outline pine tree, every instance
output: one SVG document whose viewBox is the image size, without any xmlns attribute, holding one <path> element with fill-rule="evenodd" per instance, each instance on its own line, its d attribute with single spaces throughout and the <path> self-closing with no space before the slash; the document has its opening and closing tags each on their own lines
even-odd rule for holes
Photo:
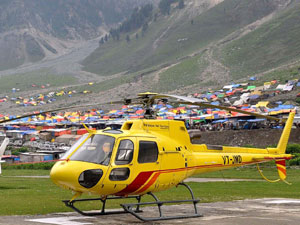
<svg viewBox="0 0 300 225">
<path fill-rule="evenodd" d="M 130 41 L 130 37 L 127 33 L 126 38 L 127 43 L 131 42 Z"/>
<path fill-rule="evenodd" d="M 156 22 L 158 15 L 159 14 L 155 13 L 153 21 Z"/>
<path fill-rule="evenodd" d="M 159 8 L 161 12 L 161 13 L 165 15 L 165 14 L 169 14 L 170 10 L 170 2 L 167 0 L 161 0 L 159 3 Z"/>
<path fill-rule="evenodd" d="M 99 45 L 104 44 L 104 38 L 102 37 L 99 42 Z"/>
<path fill-rule="evenodd" d="M 184 4 L 184 0 L 179 0 L 178 7 L 179 9 L 183 9 L 185 5 Z"/>
<path fill-rule="evenodd" d="M 148 23 L 147 22 L 143 25 L 142 30 L 143 33 L 146 32 L 147 28 L 148 30 Z"/>
</svg>

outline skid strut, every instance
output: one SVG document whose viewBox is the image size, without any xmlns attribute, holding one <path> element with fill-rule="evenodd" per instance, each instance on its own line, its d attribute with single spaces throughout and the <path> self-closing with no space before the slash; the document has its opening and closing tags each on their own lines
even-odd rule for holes
<svg viewBox="0 0 300 225">
<path fill-rule="evenodd" d="M 130 196 L 126 197 L 112 196 L 114 197 L 99 198 L 81 199 L 75 200 L 69 201 L 71 200 L 63 200 L 66 206 L 72 209 L 82 215 L 86 216 L 90 216 L 105 215 L 118 214 L 129 213 L 129 212 L 125 210 L 111 211 L 105 211 L 106 201 L 109 200 L 115 200 L 127 198 L 135 198 L 140 204 L 141 196 Z M 102 203 L 102 207 L 100 212 L 86 212 L 82 211 L 76 207 L 75 207 L 74 203 L 77 202 L 84 202 L 86 201 L 99 201 Z M 133 212 L 138 213 L 142 212 L 139 208 L 138 204 L 136 208 Z"/>
<path fill-rule="evenodd" d="M 201 200 L 195 199 L 192 189 L 185 183 L 181 183 L 177 185 L 181 185 L 185 187 L 186 187 L 189 191 L 191 195 L 192 199 L 188 200 L 184 200 L 166 201 L 159 201 L 159 200 L 153 193 L 149 192 L 148 194 L 152 196 L 155 200 L 154 202 L 149 202 L 139 203 L 141 202 L 136 203 L 122 204 L 121 205 L 124 209 L 126 211 L 142 221 L 156 221 L 163 220 L 180 219 L 189 218 L 202 217 L 203 215 L 198 213 L 197 207 L 197 203 Z M 165 204 L 171 204 L 174 203 L 193 203 L 194 207 L 194 213 L 186 215 L 169 216 L 165 216 L 163 215 L 161 207 Z M 152 205 L 157 205 L 159 213 L 159 217 L 144 217 L 136 213 L 134 210 L 135 207 L 138 208 L 141 206 L 149 206 Z"/>
<path fill-rule="evenodd" d="M 163 220 L 180 219 L 189 218 L 202 217 L 203 215 L 198 213 L 197 204 L 200 200 L 194 198 L 194 194 L 191 188 L 187 184 L 183 183 L 179 183 L 178 186 L 180 185 L 187 188 L 191 196 L 191 199 L 187 200 L 164 201 L 160 201 L 152 192 L 146 193 L 153 197 L 155 201 L 151 202 L 145 202 L 141 203 L 141 196 L 126 196 L 128 197 L 115 196 L 103 198 L 80 199 L 76 200 L 64 200 L 65 205 L 70 208 L 84 216 L 90 216 L 105 215 L 118 214 L 129 213 L 137 218 L 142 221 L 156 221 Z M 193 203 L 194 209 L 194 213 L 186 215 L 164 216 L 162 210 L 162 205 L 174 204 L 183 203 Z M 84 202 L 86 201 L 100 201 L 102 204 L 102 208 L 100 212 L 84 212 L 73 205 L 77 202 Z M 112 211 L 105 211 L 106 201 L 111 200 L 126 199 L 124 198 L 132 198 L 137 200 L 137 203 L 120 204 L 124 210 Z M 157 217 L 144 217 L 138 213 L 143 212 L 140 209 L 141 206 L 150 206 L 155 204 L 158 208 L 159 216 Z"/>
</svg>

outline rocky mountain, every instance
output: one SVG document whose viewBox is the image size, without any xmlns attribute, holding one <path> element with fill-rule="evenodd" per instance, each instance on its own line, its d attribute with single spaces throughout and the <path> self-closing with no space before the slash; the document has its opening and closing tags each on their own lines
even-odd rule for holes
<svg viewBox="0 0 300 225">
<path fill-rule="evenodd" d="M 66 49 L 75 45 L 80 41 L 95 38 L 107 30 L 111 26 L 123 21 L 132 11 L 134 7 L 149 1 L 150 0 L 44 0 L 40 1 L 32 0 L 0 0 L 0 52 L 5 54 L 0 54 L 0 70 L 16 67 L 25 63 L 36 62 L 48 56 L 50 57 L 64 53 Z"/>
<path fill-rule="evenodd" d="M 227 0 L 223 1 L 201 0 L 185 0 L 185 6 L 181 9 L 178 8 L 178 1 L 168 1 L 175 3 L 171 4 L 169 14 L 165 15 L 161 9 L 153 10 L 151 19 L 147 24 L 147 31 L 142 32 L 142 28 L 126 33 L 121 33 L 120 41 L 111 40 L 101 46 L 89 57 L 84 61 L 85 69 L 90 72 L 96 73 L 100 73 L 101 75 L 110 74 L 126 71 L 134 72 L 172 61 L 204 49 L 207 46 L 247 26 L 268 16 L 290 1 L 288 0 Z M 129 35 L 131 41 L 124 44 L 127 35 Z M 136 39 L 136 34 L 141 37 Z M 163 0 L 160 2 L 165 2 L 169 0 Z"/>
<path fill-rule="evenodd" d="M 112 77 L 110 83 L 121 85 L 129 84 L 135 90 L 150 90 L 158 92 L 179 91 L 183 92 L 193 89 L 197 92 L 200 88 L 220 85 L 238 80 L 245 80 L 248 76 L 259 75 L 272 71 L 285 69 L 292 63 L 296 68 L 300 59 L 299 22 L 300 0 L 183 0 L 184 6 L 179 8 L 179 0 L 162 0 L 159 2 L 168 2 L 167 13 L 159 7 L 152 10 L 152 16 L 146 15 L 148 19 L 144 26 L 124 32 L 124 26 L 120 26 L 118 38 L 112 38 L 102 44 L 89 56 L 83 62 L 84 70 L 104 76 L 122 73 L 122 79 Z M 274 79 L 278 76 L 274 73 L 266 79 Z M 127 26 L 129 22 L 135 20 L 131 18 L 125 25 Z"/>
</svg>

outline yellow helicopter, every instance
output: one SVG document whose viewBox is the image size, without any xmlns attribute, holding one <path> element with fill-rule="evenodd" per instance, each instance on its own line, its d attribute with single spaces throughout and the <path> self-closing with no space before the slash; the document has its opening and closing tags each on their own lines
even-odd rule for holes
<svg viewBox="0 0 300 225">
<path fill-rule="evenodd" d="M 118 213 L 129 213 L 143 221 L 153 221 L 171 219 L 199 217 L 203 216 L 198 212 L 197 205 L 199 200 L 195 199 L 192 189 L 182 181 L 196 174 L 227 169 L 246 165 L 262 163 L 275 160 L 280 180 L 286 182 L 286 170 L 285 161 L 293 156 L 285 153 L 295 113 L 291 112 L 286 122 L 282 135 L 276 148 L 268 148 L 264 149 L 222 146 L 212 146 L 204 144 L 192 144 L 184 122 L 173 120 L 154 120 L 154 113 L 151 107 L 156 100 L 169 98 L 176 99 L 175 103 L 181 103 L 208 107 L 219 108 L 274 120 L 280 120 L 276 118 L 236 109 L 213 105 L 203 102 L 198 99 L 179 96 L 151 93 L 143 93 L 133 100 L 126 99 L 125 104 L 143 104 L 145 108 L 145 119 L 126 121 L 119 130 L 108 129 L 100 130 L 91 130 L 85 126 L 88 132 L 79 139 L 52 168 L 50 175 L 53 182 L 63 188 L 71 190 L 75 193 L 72 199 L 63 201 L 67 206 L 83 215 L 104 215 Z M 160 201 L 154 193 L 171 188 L 180 184 L 187 188 L 191 195 L 191 199 L 174 201 Z M 167 204 L 175 204 L 177 203 L 192 203 L 194 207 L 193 213 L 186 215 L 164 216 L 161 207 Z M 115 200 L 134 197 L 138 203 L 121 204 L 123 209 L 119 211 L 105 211 L 106 200 Z M 84 212 L 76 207 L 74 203 L 84 201 L 102 201 L 102 209 L 98 212 Z M 158 217 L 143 217 L 140 208 L 149 205 L 157 205 L 159 213 Z M 77 199 L 82 193 L 96 194 L 99 198 Z M 155 199 L 151 202 L 141 202 L 141 198 L 147 194 Z"/>
</svg>

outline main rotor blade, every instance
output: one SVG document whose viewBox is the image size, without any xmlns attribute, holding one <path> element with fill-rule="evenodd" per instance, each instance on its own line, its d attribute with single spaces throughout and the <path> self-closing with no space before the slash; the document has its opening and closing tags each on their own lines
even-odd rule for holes
<svg viewBox="0 0 300 225">
<path fill-rule="evenodd" d="M 35 116 L 47 113 L 55 112 L 69 109 L 76 108 L 89 107 L 99 105 L 116 104 L 124 104 L 124 101 L 127 101 L 125 100 L 123 101 L 118 101 L 102 103 L 99 104 L 99 103 L 92 104 L 80 105 L 65 107 L 58 108 L 49 110 L 36 113 L 27 114 L 14 118 L 2 120 L 1 119 L 0 124 L 8 122 L 17 120 L 28 117 Z"/>
<path fill-rule="evenodd" d="M 283 121 L 285 120 L 274 117 L 266 115 L 264 115 L 257 113 L 246 111 L 239 109 L 232 108 L 223 106 L 218 106 L 207 103 L 189 103 L 182 101 L 182 102 L 180 101 L 176 103 L 182 104 L 186 104 L 200 106 L 208 108 L 216 108 L 228 111 L 231 111 L 236 112 L 253 116 L 261 118 L 264 118 L 270 120 L 279 121 Z"/>
<path fill-rule="evenodd" d="M 232 108 L 223 106 L 213 105 L 204 101 L 200 99 L 188 97 L 181 96 L 175 95 L 162 94 L 158 94 L 151 97 L 153 99 L 150 101 L 154 101 L 154 99 L 165 98 L 172 98 L 182 100 L 184 101 L 176 101 L 176 103 L 182 104 L 186 104 L 200 106 L 208 108 L 216 108 L 228 111 L 232 111 L 236 112 L 253 116 L 263 118 L 265 118 L 269 120 L 280 121 L 285 122 L 286 119 L 281 119 L 274 117 L 257 113 Z"/>
</svg>

